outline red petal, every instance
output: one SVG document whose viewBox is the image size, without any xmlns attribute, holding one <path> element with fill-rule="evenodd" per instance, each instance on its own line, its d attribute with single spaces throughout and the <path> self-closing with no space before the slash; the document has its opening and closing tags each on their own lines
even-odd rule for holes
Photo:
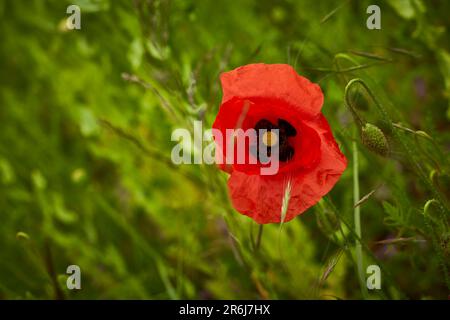
<svg viewBox="0 0 450 320">
<path fill-rule="evenodd" d="M 320 139 L 315 130 L 305 123 L 295 110 L 290 106 L 273 99 L 254 97 L 244 101 L 239 98 L 233 98 L 222 104 L 212 128 L 220 130 L 224 139 L 221 144 L 220 139 L 216 141 L 216 154 L 221 153 L 224 160 L 228 146 L 225 139 L 227 129 L 239 128 L 245 130 L 254 127 L 257 122 L 263 118 L 267 119 L 273 123 L 277 122 L 279 118 L 286 119 L 297 129 L 298 133 L 295 137 L 290 138 L 291 143 L 296 151 L 293 158 L 288 162 L 284 163 L 280 163 L 280 172 L 286 172 L 309 167 L 316 163 L 319 157 Z M 227 171 L 224 165 L 220 165 L 220 169 L 230 172 L 230 167 L 234 170 L 240 171 L 249 174 L 260 174 L 261 164 L 238 164 L 235 160 L 233 165 L 229 166 Z M 250 157 L 246 149 L 246 160 Z"/>
<path fill-rule="evenodd" d="M 316 84 L 312 83 L 307 79 L 297 74 L 295 70 L 289 65 L 285 64 L 260 64 L 250 64 L 222 74 L 221 79 L 223 91 L 223 95 L 222 104 L 233 98 L 239 98 L 243 99 L 256 97 L 260 98 L 279 99 L 294 108 L 297 113 L 303 117 L 312 117 L 320 112 L 323 102 L 323 95 L 320 87 Z"/>
<path fill-rule="evenodd" d="M 311 169 L 298 171 L 291 173 L 283 173 L 273 176 L 248 175 L 237 171 L 233 171 L 229 180 L 228 185 L 232 202 L 237 211 L 252 218 L 260 224 L 281 222 L 281 210 L 283 197 L 288 180 L 291 180 L 291 188 L 289 204 L 285 219 L 285 223 L 290 220 L 318 202 L 321 198 L 331 190 L 345 169 L 347 164 L 346 158 L 340 151 L 334 139 L 329 126 L 324 116 L 320 115 L 306 123 L 317 131 L 321 140 L 321 157 L 317 166 Z"/>
</svg>

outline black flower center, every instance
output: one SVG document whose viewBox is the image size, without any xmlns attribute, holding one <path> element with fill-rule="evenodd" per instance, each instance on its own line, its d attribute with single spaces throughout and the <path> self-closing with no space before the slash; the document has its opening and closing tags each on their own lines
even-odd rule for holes
<svg viewBox="0 0 450 320">
<path fill-rule="evenodd" d="M 295 128 L 287 121 L 283 119 L 278 119 L 276 124 L 274 124 L 270 121 L 266 119 L 260 119 L 256 124 L 254 128 L 257 133 L 257 141 L 256 145 L 251 148 L 252 154 L 257 157 L 257 159 L 261 161 L 260 154 L 259 150 L 260 146 L 267 148 L 267 156 L 271 155 L 272 148 L 279 147 L 279 161 L 285 162 L 291 159 L 294 155 L 294 148 L 289 144 L 288 137 L 296 136 L 297 132 Z M 259 130 L 266 130 L 260 138 Z M 278 129 L 278 134 L 273 131 Z"/>
</svg>

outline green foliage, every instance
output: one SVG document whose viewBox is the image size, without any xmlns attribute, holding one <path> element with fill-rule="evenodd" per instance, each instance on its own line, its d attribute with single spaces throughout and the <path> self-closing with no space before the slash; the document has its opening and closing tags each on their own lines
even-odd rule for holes
<svg viewBox="0 0 450 320">
<path fill-rule="evenodd" d="M 162 299 L 234 299 L 363 298 L 356 272 L 355 245 L 361 243 L 364 266 L 377 263 L 382 269 L 382 290 L 369 293 L 369 298 L 421 298 L 446 299 L 448 295 L 449 246 L 448 207 L 450 184 L 450 167 L 448 159 L 450 104 L 450 58 L 447 33 L 449 5 L 443 2 L 438 5 L 418 0 L 381 2 L 382 30 L 368 30 L 365 25 L 369 1 L 275 1 L 113 0 L 31 1 L 0 1 L 0 129 L 0 299 L 88 299 L 113 298 Z M 193 120 L 202 120 L 209 128 L 215 117 L 221 96 L 218 76 L 222 72 L 252 62 L 289 63 L 301 74 L 320 84 L 325 96 L 323 111 L 350 165 L 331 193 L 311 209 L 287 224 L 265 226 L 258 246 L 258 225 L 234 211 L 227 196 L 226 174 L 211 165 L 174 166 L 170 159 L 172 129 L 183 127 L 192 130 Z M 352 141 L 357 141 L 359 153 L 359 189 L 369 197 L 360 202 L 362 237 L 355 235 L 353 217 Z M 357 129 L 359 121 L 371 123 L 382 131 L 390 148 L 387 157 L 376 156 L 364 144 Z M 82 269 L 82 291 L 66 290 L 66 268 L 75 263 Z M 81 30 L 66 30 L 67 5 L 78 4 L 81 8 Z M 357 78 L 364 80 L 373 97 L 360 86 L 349 96 L 355 109 L 346 108 L 343 94 L 348 81 Z M 432 198 L 433 208 L 424 213 L 424 206 Z"/>
</svg>

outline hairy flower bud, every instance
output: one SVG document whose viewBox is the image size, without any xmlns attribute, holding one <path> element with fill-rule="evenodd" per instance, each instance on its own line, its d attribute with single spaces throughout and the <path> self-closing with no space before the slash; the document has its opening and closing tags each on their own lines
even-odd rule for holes
<svg viewBox="0 0 450 320">
<path fill-rule="evenodd" d="M 361 139 L 363 144 L 369 149 L 373 152 L 378 154 L 382 156 L 387 156 L 389 150 L 389 146 L 386 138 L 384 134 L 381 129 L 374 125 L 367 122 L 362 128 L 361 133 Z"/>
</svg>

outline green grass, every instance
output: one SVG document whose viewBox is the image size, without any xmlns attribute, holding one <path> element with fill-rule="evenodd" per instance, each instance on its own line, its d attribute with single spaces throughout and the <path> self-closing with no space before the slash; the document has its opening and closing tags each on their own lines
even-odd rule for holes
<svg viewBox="0 0 450 320">
<path fill-rule="evenodd" d="M 436 1 L 378 1 L 382 14 L 382 30 L 366 29 L 366 8 L 372 1 L 214 1 L 174 0 L 170 1 L 34 0 L 26 1 L 0 1 L 0 261 L 0 299 L 81 299 L 118 298 L 134 299 L 334 299 L 447 299 L 450 288 L 449 277 L 450 259 L 449 238 L 450 58 L 447 15 L 450 5 Z M 289 63 L 300 73 L 320 85 L 325 97 L 323 111 L 350 165 L 329 195 L 299 217 L 282 225 L 260 226 L 234 210 L 227 196 L 227 175 L 211 165 L 174 166 L 170 159 L 172 129 L 193 127 L 193 120 L 203 120 L 206 128 L 212 125 L 222 96 L 218 74 L 252 62 Z M 360 123 L 371 123 L 382 130 L 390 147 L 387 157 L 375 153 L 361 141 Z M 361 290 L 357 264 L 362 259 L 366 265 L 378 264 L 382 271 L 382 290 Z M 67 5 L 74 3 L 81 5 L 81 31 L 64 30 Z M 82 267 L 82 291 L 66 290 L 66 267 L 74 263 Z M 358 150 L 358 169 L 354 168 L 352 145 Z M 370 193 L 355 209 L 353 204 Z"/>
</svg>

